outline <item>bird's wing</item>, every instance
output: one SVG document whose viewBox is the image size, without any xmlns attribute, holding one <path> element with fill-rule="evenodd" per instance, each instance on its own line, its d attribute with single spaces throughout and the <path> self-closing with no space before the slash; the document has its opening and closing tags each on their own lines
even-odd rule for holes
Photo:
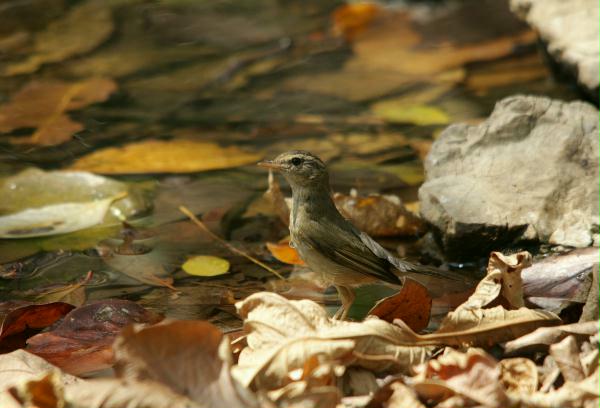
<svg viewBox="0 0 600 408">
<path fill-rule="evenodd" d="M 364 234 L 367 238 L 371 240 L 371 244 L 362 241 L 360 235 L 363 234 L 350 224 L 344 225 L 344 233 L 335 233 L 339 226 L 331 225 L 321 222 L 319 227 L 323 229 L 323 234 L 319 234 L 320 239 L 316 239 L 312 237 L 303 236 L 302 239 L 325 256 L 327 256 L 341 266 L 356 272 L 387 282 L 397 284 L 402 284 L 402 280 L 394 272 L 396 266 L 388 261 L 388 257 L 382 255 L 386 250 L 374 241 Z M 379 247 L 375 251 L 373 244 Z M 329 240 L 325 237 L 333 237 Z"/>
</svg>

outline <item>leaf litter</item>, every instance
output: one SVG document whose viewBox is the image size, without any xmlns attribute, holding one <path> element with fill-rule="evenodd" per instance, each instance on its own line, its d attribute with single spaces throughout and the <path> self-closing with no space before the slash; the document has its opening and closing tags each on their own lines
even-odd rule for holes
<svg viewBox="0 0 600 408">
<path fill-rule="evenodd" d="M 519 275 L 530 262 L 529 253 L 523 252 L 507 256 L 497 253 L 491 255 L 487 274 L 470 298 L 449 315 L 438 331 L 431 334 L 417 334 L 397 318 L 392 324 L 373 315 L 361 322 L 333 320 L 323 307 L 310 300 L 289 300 L 277 294 L 265 292 L 255 293 L 235 305 L 244 322 L 244 334 L 235 337 L 234 346 L 240 353 L 232 354 L 228 337 L 210 323 L 201 321 L 166 321 L 157 325 L 136 325 L 123 328 L 130 320 L 118 313 L 104 323 L 67 318 L 52 331 L 30 338 L 28 349 L 43 353 L 42 343 L 56 344 L 56 353 L 47 358 L 70 372 L 115 365 L 116 378 L 75 380 L 23 351 L 18 351 L 0 356 L 0 377 L 7 367 L 25 358 L 38 365 L 46 364 L 38 373 L 23 375 L 21 382 L 13 381 L 9 393 L 13 406 L 23 408 L 22 402 L 52 392 L 55 397 L 76 406 L 92 386 L 113 390 L 120 403 L 136 407 L 197 406 L 216 406 L 225 402 L 233 406 L 283 406 L 291 405 L 344 407 L 355 406 L 389 406 L 400 402 L 420 406 L 477 406 L 498 408 L 508 406 L 541 407 L 587 407 L 598 399 L 598 367 L 597 322 L 540 328 L 547 324 L 556 324 L 560 319 L 548 312 L 529 310 L 543 318 L 522 323 L 525 312 Z M 553 377 L 540 377 L 537 361 L 526 354 L 498 360 L 485 349 L 507 340 L 522 341 L 536 328 L 550 333 L 536 337 L 552 345 L 546 359 L 553 358 L 558 371 Z M 462 317 L 462 312 L 476 313 L 503 308 L 492 320 L 485 314 L 476 322 Z M 74 358 L 69 350 L 74 341 L 68 338 L 79 339 L 92 347 Z M 104 306 L 100 303 L 76 309 L 70 315 L 82 314 L 96 316 Z M 156 321 L 156 317 L 136 308 L 134 321 Z M 103 338 L 98 348 L 97 337 L 100 330 L 119 336 L 111 348 L 112 339 Z M 113 407 L 115 395 L 96 406 Z M 37 391 L 36 382 L 54 385 Z M 542 381 L 550 382 L 551 387 L 542 388 Z M 464 347 L 475 344 L 485 348 Z"/>
</svg>

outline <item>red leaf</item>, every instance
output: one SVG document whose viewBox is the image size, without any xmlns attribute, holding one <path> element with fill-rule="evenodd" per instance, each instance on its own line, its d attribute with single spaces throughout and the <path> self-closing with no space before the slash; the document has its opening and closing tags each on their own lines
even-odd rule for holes
<svg viewBox="0 0 600 408">
<path fill-rule="evenodd" d="M 111 346 L 115 338 L 120 332 L 122 328 L 132 323 L 156 323 L 163 318 L 131 301 L 111 299 L 92 303 L 73 310 L 52 330 L 32 337 L 27 342 L 27 350 L 34 354 L 44 358 L 53 364 L 72 374 L 79 374 L 102 369 L 112 366 L 112 353 Z"/>
</svg>

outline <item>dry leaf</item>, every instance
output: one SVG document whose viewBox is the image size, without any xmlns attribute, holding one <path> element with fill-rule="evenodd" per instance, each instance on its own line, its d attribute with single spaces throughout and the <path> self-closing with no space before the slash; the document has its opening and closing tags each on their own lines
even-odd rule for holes
<svg viewBox="0 0 600 408">
<path fill-rule="evenodd" d="M 46 81 L 32 81 L 16 93 L 9 102 L 0 107 L 0 132 L 10 132 L 17 129 L 26 128 L 35 128 L 34 134 L 24 137 L 12 137 L 10 142 L 43 145 L 55 145 L 70 140 L 73 134 L 84 129 L 83 125 L 70 119 L 66 112 L 79 109 L 94 103 L 105 101 L 116 89 L 117 85 L 113 80 L 104 78 L 91 78 L 80 82 Z"/>
<path fill-rule="evenodd" d="M 539 328 L 505 344 L 505 353 L 509 354 L 522 353 L 528 353 L 541 350 L 542 351 L 547 350 L 549 346 L 558 342 L 571 334 L 579 338 L 585 338 L 597 334 L 600 329 L 600 325 L 599 321 L 590 321 L 592 322 L 577 323 L 552 327 Z"/>
<path fill-rule="evenodd" d="M 194 256 L 186 261 L 182 266 L 182 268 L 187 274 L 195 276 L 201 276 L 208 277 L 222 275 L 228 272 L 231 264 L 225 259 L 216 256 L 200 255 L 198 256 Z"/>
<path fill-rule="evenodd" d="M 199 321 L 171 321 L 148 327 L 137 325 L 127 327 L 114 342 L 114 349 L 117 375 L 129 381 L 152 380 L 165 385 L 178 394 L 186 396 L 200 404 L 211 406 L 226 406 L 231 408 L 256 406 L 257 404 L 252 395 L 238 385 L 230 376 L 230 366 L 231 353 L 228 347 L 229 342 L 218 328 L 207 322 Z"/>
<path fill-rule="evenodd" d="M 413 389 L 398 381 L 393 383 L 389 386 L 392 393 L 386 403 L 386 408 L 425 408 L 425 405 L 420 402 L 414 390 Z"/>
<path fill-rule="evenodd" d="M 508 405 L 507 397 L 500 383 L 500 367 L 494 359 L 482 350 L 474 348 L 470 348 L 464 353 L 447 348 L 442 356 L 428 362 L 418 369 L 419 373 L 415 379 L 414 389 L 423 398 L 444 399 L 448 396 L 447 391 L 463 396 L 483 406 L 500 408 Z"/>
<path fill-rule="evenodd" d="M 255 163 L 262 157 L 257 154 L 244 151 L 234 146 L 222 147 L 214 143 L 183 140 L 162 141 L 158 140 L 147 140 L 116 148 L 112 147 L 98 150 L 75 161 L 71 167 L 75 169 L 107 174 L 163 173 L 178 173 L 195 172 L 235 167 Z"/>
<path fill-rule="evenodd" d="M 85 277 L 80 281 L 76 283 L 62 286 L 58 288 L 47 289 L 40 293 L 36 294 L 36 301 L 45 303 L 54 302 L 64 302 L 77 307 L 82 306 L 85 301 L 85 291 L 84 286 L 91 280 L 93 275 L 90 270 Z"/>
<path fill-rule="evenodd" d="M 377 318 L 372 318 L 360 323 L 340 321 L 331 319 L 322 307 L 309 300 L 291 301 L 273 293 L 259 292 L 236 304 L 238 312 L 245 322 L 248 346 L 241 352 L 238 363 L 233 369 L 233 375 L 244 385 L 259 384 L 275 388 L 283 386 L 290 371 L 303 367 L 306 361 L 317 354 L 334 364 L 346 363 L 378 372 L 384 372 L 389 369 L 408 370 L 412 365 L 423 361 L 430 353 L 429 347 L 410 347 L 411 340 L 404 340 L 403 331 L 397 327 Z"/>
<path fill-rule="evenodd" d="M 388 322 L 392 322 L 396 319 L 400 319 L 415 332 L 421 331 L 428 326 L 432 304 L 432 300 L 427 289 L 419 283 L 411 279 L 407 279 L 402 288 L 397 294 L 385 298 L 377 302 L 376 304 L 368 313 Z"/>
<path fill-rule="evenodd" d="M 63 302 L 56 302 L 45 304 L 33 304 L 29 302 L 21 301 L 9 301 L 0 304 L 0 314 L 1 318 L 0 333 L 0 340 L 4 338 L 21 332 L 28 328 L 37 329 L 41 329 L 49 326 L 65 315 L 74 308 L 74 306 Z"/>
<path fill-rule="evenodd" d="M 501 371 L 500 378 L 504 388 L 508 393 L 517 394 L 530 394 L 536 392 L 538 388 L 539 379 L 537 367 L 533 361 L 525 358 L 508 358 L 500 361 L 499 363 Z"/>
<path fill-rule="evenodd" d="M 288 264 L 299 265 L 303 265 L 305 264 L 300 257 L 298 253 L 295 249 L 290 246 L 289 241 L 284 241 L 279 243 L 275 243 L 267 242 L 266 245 L 269 251 L 275 258 L 281 262 Z"/>
<path fill-rule="evenodd" d="M 60 62 L 70 57 L 83 54 L 94 49 L 108 38 L 114 29 L 110 9 L 103 0 L 88 0 L 72 7 L 63 19 L 52 22 L 46 29 L 36 34 L 32 53 L 23 61 L 8 65 L 1 71 L 3 76 L 10 76 L 31 73 L 37 71 L 42 64 Z"/>
<path fill-rule="evenodd" d="M 572 381 L 577 382 L 582 381 L 585 377 L 583 368 L 579 356 L 579 348 L 576 340 L 574 336 L 570 335 L 559 342 L 551 345 L 549 351 L 550 354 L 554 359 L 560 370 L 563 377 L 566 381 Z"/>
</svg>

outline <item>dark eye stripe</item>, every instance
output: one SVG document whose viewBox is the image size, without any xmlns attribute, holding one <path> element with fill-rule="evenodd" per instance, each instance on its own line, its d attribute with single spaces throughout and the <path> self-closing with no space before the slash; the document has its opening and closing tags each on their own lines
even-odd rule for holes
<svg viewBox="0 0 600 408">
<path fill-rule="evenodd" d="M 291 164 L 295 166 L 297 166 L 301 164 L 302 163 L 302 159 L 298 158 L 299 157 L 295 157 L 291 159 Z"/>
</svg>

